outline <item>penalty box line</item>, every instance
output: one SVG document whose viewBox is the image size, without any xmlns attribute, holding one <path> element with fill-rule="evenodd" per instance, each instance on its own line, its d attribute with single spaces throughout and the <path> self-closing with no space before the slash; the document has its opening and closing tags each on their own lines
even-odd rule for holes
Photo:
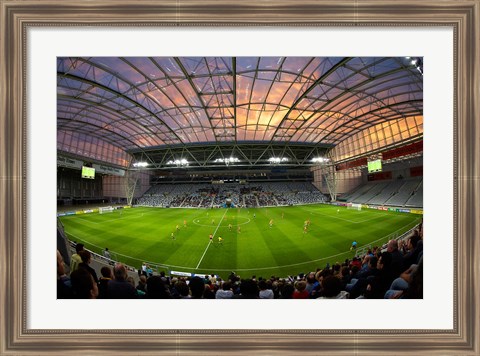
<svg viewBox="0 0 480 356">
<path fill-rule="evenodd" d="M 211 244 L 211 241 L 209 241 L 207 246 L 202 256 L 195 269 L 199 269 L 198 268 L 202 261 L 207 251 Z M 217 231 L 220 226 L 222 221 L 223 221 L 224 217 L 226 214 L 228 210 L 226 208 L 226 210 L 222 217 L 213 234 L 213 236 L 214 238 Z"/>
</svg>

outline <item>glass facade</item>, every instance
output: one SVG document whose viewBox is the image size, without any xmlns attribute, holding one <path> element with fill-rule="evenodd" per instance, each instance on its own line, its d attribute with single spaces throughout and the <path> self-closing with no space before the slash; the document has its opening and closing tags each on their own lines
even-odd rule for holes
<svg viewBox="0 0 480 356">
<path fill-rule="evenodd" d="M 347 138 L 333 149 L 333 156 L 336 162 L 367 153 L 377 149 L 401 142 L 416 137 L 423 134 L 423 116 L 419 115 L 386 122 L 372 126 L 353 135 Z"/>
<path fill-rule="evenodd" d="M 129 166 L 132 157 L 121 148 L 92 136 L 89 136 L 83 133 L 75 132 L 57 131 L 57 150 L 63 152 L 89 158 L 100 161 L 106 162 L 126 168 Z"/>
</svg>

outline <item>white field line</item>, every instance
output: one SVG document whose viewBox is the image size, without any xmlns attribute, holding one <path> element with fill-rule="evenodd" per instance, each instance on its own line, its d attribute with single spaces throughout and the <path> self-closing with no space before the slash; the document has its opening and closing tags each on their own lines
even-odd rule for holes
<svg viewBox="0 0 480 356">
<path fill-rule="evenodd" d="M 206 253 L 212 242 L 213 241 L 209 241 L 207 246 L 201 258 L 196 267 L 197 270 L 202 261 Z M 222 221 L 228 210 L 227 208 L 225 211 L 225 212 L 222 217 L 220 221 L 213 234 L 213 236 L 214 238 L 217 231 L 220 226 Z"/>
</svg>

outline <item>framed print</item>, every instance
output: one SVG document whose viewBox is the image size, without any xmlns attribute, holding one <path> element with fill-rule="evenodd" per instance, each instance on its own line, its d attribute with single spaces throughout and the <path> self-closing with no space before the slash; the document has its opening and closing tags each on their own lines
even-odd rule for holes
<svg viewBox="0 0 480 356">
<path fill-rule="evenodd" d="M 202 353 L 261 354 L 302 352 L 309 354 L 479 354 L 479 227 L 477 222 L 479 194 L 479 66 L 480 1 L 355 1 L 281 1 L 265 3 L 249 1 L 234 5 L 227 2 L 168 1 L 164 2 L 138 1 L 131 4 L 119 1 L 37 1 L 1 0 L 1 102 L 0 213 L 1 239 L 0 340 L 1 354 L 59 354 L 67 352 L 110 354 L 185 354 Z M 150 300 L 144 303 L 109 301 L 58 300 L 47 290 L 56 288 L 48 277 L 55 267 L 49 238 L 54 232 L 51 194 L 55 194 L 56 142 L 56 59 L 69 57 L 148 56 L 267 56 L 272 55 L 309 56 L 405 56 L 411 53 L 425 59 L 425 171 L 430 180 L 425 189 L 430 211 L 426 209 L 425 225 L 430 235 L 426 242 L 426 291 L 423 301 L 348 301 L 308 304 L 239 302 L 212 304 L 202 301 L 164 303 Z M 436 259 L 443 261 L 441 272 L 437 271 Z"/>
</svg>

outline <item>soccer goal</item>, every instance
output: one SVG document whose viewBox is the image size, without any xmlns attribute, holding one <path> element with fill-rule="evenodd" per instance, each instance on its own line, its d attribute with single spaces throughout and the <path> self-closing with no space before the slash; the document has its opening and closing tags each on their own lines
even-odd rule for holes
<svg viewBox="0 0 480 356">
<path fill-rule="evenodd" d="M 362 211 L 362 205 L 360 204 L 354 203 L 350 203 L 347 205 L 347 209 L 351 209 L 360 211 L 361 209 Z"/>
<path fill-rule="evenodd" d="M 114 208 L 111 206 L 107 206 L 109 207 L 100 207 L 99 209 L 99 213 L 101 214 L 110 213 L 114 211 Z"/>
</svg>

